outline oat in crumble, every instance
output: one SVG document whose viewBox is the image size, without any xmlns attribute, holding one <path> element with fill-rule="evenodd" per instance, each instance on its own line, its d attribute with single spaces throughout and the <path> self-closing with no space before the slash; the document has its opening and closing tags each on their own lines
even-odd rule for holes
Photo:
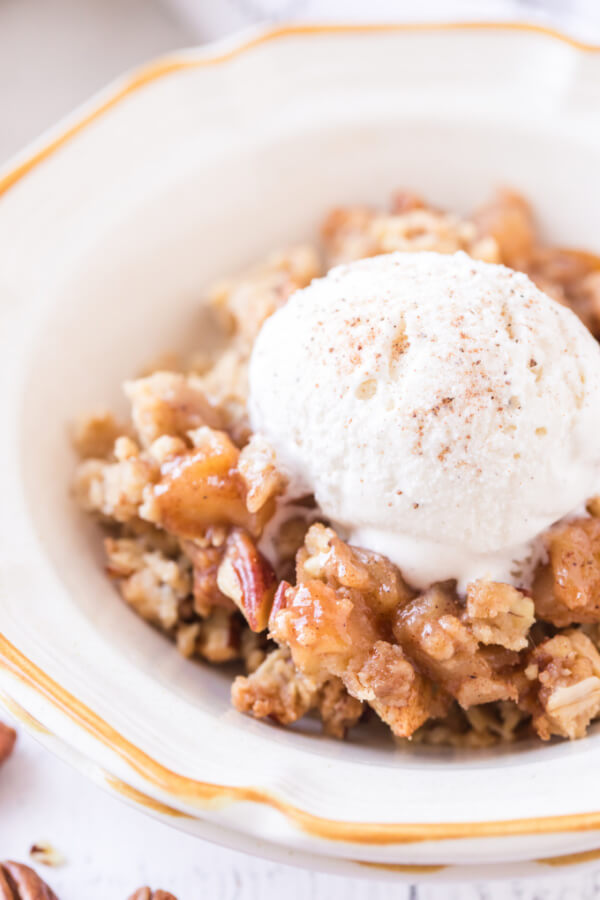
<svg viewBox="0 0 600 900">
<path fill-rule="evenodd" d="M 261 325 L 297 291 L 338 263 L 399 251 L 467 252 L 473 259 L 501 263 L 528 274 L 545 293 L 572 309 L 596 337 L 600 337 L 600 263 L 593 255 L 542 246 L 530 207 L 520 195 L 504 190 L 469 218 L 434 208 L 409 190 L 395 194 L 389 211 L 356 205 L 333 210 L 323 222 L 320 246 L 298 245 L 214 286 L 208 302 L 224 338 L 221 352 L 200 352 L 176 370 L 159 369 L 124 384 L 131 411 L 129 420 L 121 423 L 109 412 L 98 412 L 77 424 L 72 439 L 81 459 L 73 482 L 76 501 L 103 527 L 106 570 L 129 608 L 172 640 L 182 656 L 212 665 L 237 662 L 245 673 L 233 681 L 232 702 L 238 711 L 287 726 L 310 714 L 318 716 L 326 734 L 342 739 L 371 709 L 400 740 L 460 747 L 485 747 L 525 736 L 580 738 L 600 713 L 600 497 L 589 497 L 586 515 L 556 525 L 544 535 L 547 557 L 538 565 L 531 589 L 486 579 L 473 580 L 461 594 L 454 582 L 431 583 L 427 588 L 415 589 L 387 557 L 348 544 L 322 517 L 313 497 L 286 506 L 287 477 L 265 437 L 250 430 L 248 411 L 248 362 Z"/>
</svg>

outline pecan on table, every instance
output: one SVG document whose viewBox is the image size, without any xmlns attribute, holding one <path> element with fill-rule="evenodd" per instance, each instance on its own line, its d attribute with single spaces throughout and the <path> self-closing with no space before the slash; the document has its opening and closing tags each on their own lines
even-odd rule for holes
<svg viewBox="0 0 600 900">
<path fill-rule="evenodd" d="M 0 900 L 58 900 L 56 895 L 34 870 L 27 866 L 13 861 L 6 861 L 0 864 Z"/>
<path fill-rule="evenodd" d="M 0 722 L 0 765 L 12 754 L 16 739 L 16 731 L 4 723 Z"/>
<path fill-rule="evenodd" d="M 145 886 L 136 890 L 127 900 L 178 900 L 175 896 L 168 892 L 162 890 L 152 891 L 149 887 Z"/>
</svg>

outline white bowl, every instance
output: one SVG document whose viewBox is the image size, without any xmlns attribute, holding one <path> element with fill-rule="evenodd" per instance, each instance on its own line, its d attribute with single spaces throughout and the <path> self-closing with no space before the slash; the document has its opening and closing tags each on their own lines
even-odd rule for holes
<svg viewBox="0 0 600 900">
<path fill-rule="evenodd" d="M 384 732 L 361 731 L 348 743 L 335 743 L 305 729 L 283 730 L 242 716 L 229 707 L 230 674 L 186 661 L 121 603 L 102 570 L 98 530 L 77 511 L 68 494 L 73 465 L 66 425 L 79 413 L 99 404 L 120 404 L 120 382 L 165 348 L 202 343 L 201 297 L 204 285 L 282 244 L 312 235 L 320 216 L 335 203 L 384 200 L 394 186 L 412 187 L 451 209 L 466 210 L 498 184 L 509 183 L 532 199 L 550 240 L 600 251 L 600 48 L 586 47 L 537 27 L 506 25 L 291 27 L 253 33 L 247 40 L 179 53 L 122 79 L 0 174 L 0 311 L 3 326 L 0 559 L 0 686 L 12 708 L 50 745 L 129 800 L 201 836 L 278 858 L 339 870 L 400 873 L 444 879 L 506 872 L 506 862 L 520 862 L 514 873 L 541 872 L 540 858 L 558 864 L 589 860 L 600 843 L 600 734 L 575 743 L 531 744 L 478 753 L 395 748 Z"/>
</svg>

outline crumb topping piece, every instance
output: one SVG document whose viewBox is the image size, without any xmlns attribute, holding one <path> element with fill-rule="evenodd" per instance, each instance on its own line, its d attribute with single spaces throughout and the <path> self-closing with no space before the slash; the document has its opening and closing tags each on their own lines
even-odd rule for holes
<svg viewBox="0 0 600 900">
<path fill-rule="evenodd" d="M 344 737 L 346 731 L 360 719 L 363 713 L 363 703 L 349 695 L 340 679 L 335 678 L 315 679 L 304 674 L 294 665 L 289 649 L 284 647 L 273 650 L 265 659 L 261 666 L 248 677 L 237 677 L 232 688 L 232 702 L 238 711 L 250 713 L 258 718 L 268 717 L 281 724 L 289 724 L 295 722 L 311 710 L 316 710 L 320 716 L 326 733 L 339 738 Z"/>
<path fill-rule="evenodd" d="M 465 622 L 469 625 L 474 636 L 480 643 L 502 646 L 510 650 L 518 651 L 528 647 L 528 633 L 535 620 L 535 613 L 533 601 L 511 585 L 483 580 L 479 580 L 467 585 L 466 612 Z"/>
<path fill-rule="evenodd" d="M 125 393 L 131 403 L 133 424 L 144 447 L 149 447 L 156 439 L 165 435 L 177 437 L 183 437 L 190 431 L 205 425 L 219 429 L 223 424 L 223 417 L 219 410 L 209 402 L 200 386 L 199 380 L 193 375 L 187 376 L 172 372 L 156 372 L 150 376 L 125 383 Z"/>
<path fill-rule="evenodd" d="M 574 623 L 600 623 L 600 519 L 595 517 L 577 519 L 552 529 L 545 535 L 550 563 L 539 568 L 532 589 L 536 613 L 539 618 L 561 628 Z"/>
<path fill-rule="evenodd" d="M 600 655 L 591 640 L 582 632 L 571 630 L 544 641 L 531 652 L 525 674 L 531 683 L 522 701 L 525 708 L 533 714 L 533 727 L 544 741 L 555 735 L 572 739 L 584 736 L 589 723 L 600 713 Z"/>
<path fill-rule="evenodd" d="M 505 672 L 502 658 L 499 664 L 478 645 L 478 641 L 462 621 L 462 611 L 455 596 L 449 587 L 439 585 L 433 587 L 398 611 L 394 625 L 394 633 L 399 643 L 430 679 L 441 686 L 465 708 L 501 700 L 517 700 L 517 689 L 511 684 L 510 671 Z"/>
<path fill-rule="evenodd" d="M 301 244 L 215 286 L 208 303 L 227 340 L 186 363 L 158 362 L 143 376 L 125 384 L 132 421 L 122 422 L 101 410 L 76 423 L 72 440 L 81 459 L 74 484 L 77 501 L 105 527 L 106 570 L 130 608 L 170 638 L 183 656 L 217 664 L 239 661 L 248 675 L 235 679 L 231 699 L 238 710 L 289 725 L 312 711 L 321 718 L 325 732 L 341 739 L 370 706 L 400 740 L 465 747 L 486 747 L 534 731 L 541 737 L 581 738 L 600 711 L 600 497 L 589 497 L 585 516 L 551 528 L 546 534 L 547 560 L 537 570 L 531 594 L 500 581 L 471 580 L 464 601 L 450 581 L 412 589 L 390 559 L 342 541 L 334 529 L 313 520 L 323 512 L 305 498 L 290 517 L 278 520 L 286 484 L 268 439 L 250 431 L 247 408 L 249 358 L 264 321 L 324 271 L 317 251 Z M 500 262 L 527 274 L 542 291 L 574 311 L 600 339 L 600 260 L 588 254 L 540 245 L 530 206 L 520 196 L 505 190 L 467 220 L 432 207 L 411 191 L 399 191 L 388 212 L 358 206 L 334 210 L 323 225 L 324 266 L 397 251 L 466 252 L 473 261 Z M 428 419 L 443 433 L 459 408 L 471 425 L 488 406 L 509 416 L 506 435 L 513 435 L 523 405 L 508 372 L 483 373 L 480 341 L 468 342 L 463 307 L 449 320 L 447 333 L 460 334 L 462 345 L 443 365 L 467 368 L 467 395 L 443 390 L 428 404 L 414 402 L 407 416 L 396 416 L 411 438 L 411 460 L 429 453 L 437 468 L 426 489 L 411 497 L 403 468 L 386 502 L 390 510 L 401 496 L 417 527 L 421 525 L 438 490 L 436 478 L 454 464 L 457 444 L 446 435 L 432 448 L 425 432 Z M 335 378 L 335 405 L 356 399 L 364 411 L 381 401 L 381 372 L 400 380 L 413 353 L 426 338 L 424 320 L 413 329 L 408 316 L 368 321 L 357 313 L 344 320 L 348 369 Z M 0 863 L 0 896 L 57 900 L 49 887 L 27 865 Z M 520 311 L 529 301 L 521 296 L 513 315 L 507 303 L 500 330 L 514 346 L 522 346 Z M 522 357 L 526 380 L 537 392 L 548 372 L 540 353 Z M 378 458 L 383 447 L 371 413 L 356 438 Z M 536 450 L 553 439 L 547 422 L 526 420 Z M 0 763 L 11 754 L 16 732 L 0 723 Z M 168 892 L 142 887 L 130 900 L 176 900 Z M 389 325 L 389 352 L 370 355 L 378 334 Z M 585 401 L 580 370 L 573 375 L 573 410 Z M 514 297 L 524 279 L 513 271 L 506 276 Z M 335 473 L 344 473 L 348 458 L 336 449 Z M 361 369 L 355 385 L 344 394 L 343 378 Z M 362 506 L 372 502 L 372 480 L 366 479 Z M 473 427 L 467 428 L 461 453 L 473 447 Z M 270 563 L 257 547 L 261 534 L 269 548 Z M 325 325 L 322 316 L 311 335 L 316 340 Z M 343 427 L 351 431 L 353 416 L 349 412 Z M 322 377 L 310 391 L 324 391 Z M 464 260 L 472 275 L 479 264 Z M 36 846 L 50 860 L 50 848 Z"/>
<path fill-rule="evenodd" d="M 272 638 L 289 648 L 295 665 L 304 673 L 319 681 L 334 676 L 340 678 L 350 694 L 357 699 L 368 703 L 398 736 L 408 736 L 431 715 L 440 713 L 443 706 L 433 689 L 404 656 L 402 648 L 390 642 L 391 635 L 390 618 L 393 610 L 412 596 L 396 568 L 382 557 L 349 547 L 330 529 L 315 523 L 307 533 L 304 547 L 298 554 L 296 587 L 282 583 L 275 600 L 269 624 Z"/>
<path fill-rule="evenodd" d="M 204 426 L 189 434 L 195 447 L 185 453 L 171 458 L 162 465 L 159 479 L 153 490 L 155 516 L 154 521 L 166 530 L 182 538 L 193 539 L 201 535 L 212 525 L 234 525 L 244 528 L 256 537 L 260 534 L 263 526 L 272 513 L 272 505 L 267 501 L 255 512 L 250 512 L 247 503 L 247 485 L 238 468 L 240 452 L 226 433 Z"/>
</svg>

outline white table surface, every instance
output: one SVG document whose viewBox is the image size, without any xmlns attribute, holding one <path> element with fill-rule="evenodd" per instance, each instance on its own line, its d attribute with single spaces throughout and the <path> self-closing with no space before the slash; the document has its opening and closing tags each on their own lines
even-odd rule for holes
<svg viewBox="0 0 600 900">
<path fill-rule="evenodd" d="M 20 729 L 16 752 L 0 772 L 0 859 L 12 858 L 27 862 L 30 844 L 47 839 L 67 858 L 64 867 L 40 870 L 63 900 L 124 900 L 133 889 L 146 883 L 172 891 L 181 900 L 417 900 L 589 900 L 600 897 L 600 867 L 584 872 L 552 872 L 544 881 L 441 886 L 396 884 L 339 877 L 298 869 L 253 858 L 205 843 L 176 831 L 122 804 L 55 758 Z M 236 24 L 256 19 L 269 10 L 315 15 L 318 0 L 221 0 L 221 17 L 210 16 L 213 0 L 173 0 L 188 11 L 187 25 L 157 0 L 0 0 L 0 162 L 120 71 L 158 53 L 198 41 L 206 23 L 206 35 L 223 31 L 226 6 Z M 586 2 L 597 4 L 599 0 L 572 0 L 570 7 Z M 518 0 L 506 0 L 505 5 L 514 9 Z"/>
<path fill-rule="evenodd" d="M 346 878 L 276 864 L 218 847 L 177 831 L 123 804 L 49 753 L 24 732 L 20 733 L 14 755 L 0 770 L 0 857 L 27 861 L 29 848 L 35 842 L 48 841 L 67 858 L 64 866 L 57 868 L 36 867 L 63 900 L 125 900 L 131 891 L 142 884 L 171 890 L 179 900 L 526 900 L 591 900 L 600 896 L 600 868 L 581 874 L 554 874 L 543 880 L 462 885 L 421 885 Z"/>
<path fill-rule="evenodd" d="M 0 770 L 0 859 L 12 858 L 26 862 L 31 844 L 48 840 L 67 860 L 62 868 L 37 867 L 62 900 L 125 900 L 133 889 L 145 883 L 172 891 L 179 900 L 587 900 L 600 897 L 600 868 L 583 873 L 553 873 L 545 880 L 456 885 L 397 884 L 329 875 L 260 860 L 207 843 L 177 831 L 123 804 L 49 753 L 24 732 L 20 733 L 14 755 Z"/>
</svg>

